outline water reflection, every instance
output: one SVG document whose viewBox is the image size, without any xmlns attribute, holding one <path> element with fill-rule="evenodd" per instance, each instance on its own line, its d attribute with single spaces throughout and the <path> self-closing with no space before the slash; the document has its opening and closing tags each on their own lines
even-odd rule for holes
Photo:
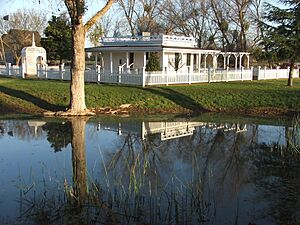
<svg viewBox="0 0 300 225">
<path fill-rule="evenodd" d="M 171 122 L 117 122 L 99 121 L 87 122 L 87 117 L 60 121 L 0 121 L 2 133 L 1 144 L 5 145 L 8 140 L 36 140 L 27 144 L 32 148 L 37 145 L 39 140 L 44 140 L 43 148 L 55 150 L 48 157 L 42 152 L 33 152 L 39 155 L 49 172 L 34 182 L 27 181 L 27 176 L 23 177 L 26 188 L 19 188 L 20 211 L 18 221 L 36 224 L 65 224 L 69 223 L 80 224 L 294 224 L 299 223 L 300 211 L 300 179 L 299 130 L 298 119 L 290 126 L 282 127 L 276 126 L 234 123 L 192 122 L 183 121 Z M 26 169 L 38 163 L 29 157 L 30 163 Z M 49 168 L 58 161 L 62 167 Z M 39 170 L 34 168 L 32 173 L 43 173 Z M 0 208 L 4 208 L 0 196 Z M 0 162 L 0 169 L 6 168 Z M 13 137 L 9 136 L 9 132 L 13 132 Z M 10 161 L 7 157 L 2 161 Z M 61 163 L 62 158 L 67 159 Z M 53 154 L 58 157 L 53 159 Z"/>
</svg>

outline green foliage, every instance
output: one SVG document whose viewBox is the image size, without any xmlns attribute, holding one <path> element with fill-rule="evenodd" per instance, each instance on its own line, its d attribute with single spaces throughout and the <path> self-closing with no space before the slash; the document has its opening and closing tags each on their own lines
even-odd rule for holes
<svg viewBox="0 0 300 225">
<path fill-rule="evenodd" d="M 266 54 L 276 54 L 276 59 L 283 60 L 288 60 L 294 62 L 300 59 L 300 4 L 299 0 L 280 0 L 280 3 L 284 4 L 286 8 L 280 8 L 269 3 L 265 3 L 265 10 L 266 12 L 264 18 L 266 21 L 262 26 L 264 33 L 263 42 L 261 43 L 265 46 Z"/>
<path fill-rule="evenodd" d="M 50 144 L 51 142 L 51 147 L 54 148 L 55 152 L 61 151 L 64 147 L 65 149 L 70 142 L 71 144 L 71 122 L 69 121 L 62 123 L 51 122 L 47 122 L 44 126 L 43 124 L 43 130 L 47 132 L 47 139 Z"/>
<path fill-rule="evenodd" d="M 62 63 L 63 60 L 69 60 L 71 57 L 71 27 L 70 23 L 66 17 L 64 16 L 57 17 L 53 15 L 51 21 L 48 22 L 48 25 L 44 32 L 46 38 L 43 38 L 41 42 L 43 47 L 46 49 L 48 59 L 54 60 L 58 60 Z"/>
<path fill-rule="evenodd" d="M 104 33 L 104 30 L 102 26 L 101 21 L 98 21 L 92 28 L 89 32 L 88 35 L 89 40 L 93 45 L 94 46 L 98 46 L 96 45 L 100 44 L 100 38 L 103 37 Z"/>
<path fill-rule="evenodd" d="M 160 62 L 158 54 L 155 52 L 150 52 L 150 53 L 147 65 L 146 66 L 146 71 L 159 71 L 161 70 L 160 66 Z"/>
</svg>

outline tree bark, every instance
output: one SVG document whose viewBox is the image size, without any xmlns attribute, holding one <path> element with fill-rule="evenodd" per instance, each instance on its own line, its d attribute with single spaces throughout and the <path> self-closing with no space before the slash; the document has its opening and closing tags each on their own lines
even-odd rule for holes
<svg viewBox="0 0 300 225">
<path fill-rule="evenodd" d="M 85 59 L 85 29 L 82 22 L 72 26 L 72 52 L 71 75 L 71 81 L 70 92 L 71 96 L 70 101 L 70 106 L 69 110 L 71 114 L 78 115 L 83 114 L 87 110 L 85 102 L 84 81 Z"/>
<path fill-rule="evenodd" d="M 294 62 L 292 62 L 290 66 L 289 74 L 288 78 L 288 82 L 287 86 L 291 87 L 293 84 L 293 80 L 294 66 Z"/>
</svg>

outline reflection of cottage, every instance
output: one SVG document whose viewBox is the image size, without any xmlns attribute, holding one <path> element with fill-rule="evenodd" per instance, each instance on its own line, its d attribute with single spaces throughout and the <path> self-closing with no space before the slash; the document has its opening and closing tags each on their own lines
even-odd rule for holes
<svg viewBox="0 0 300 225">
<path fill-rule="evenodd" d="M 33 33 L 32 46 L 26 47 L 22 49 L 22 56 L 21 54 L 22 60 L 21 58 L 22 62 L 23 73 L 27 74 L 28 75 L 36 75 L 37 73 L 37 66 L 44 66 L 46 63 L 46 51 L 44 48 L 40 47 L 37 47 L 35 44 L 34 35 Z"/>
</svg>

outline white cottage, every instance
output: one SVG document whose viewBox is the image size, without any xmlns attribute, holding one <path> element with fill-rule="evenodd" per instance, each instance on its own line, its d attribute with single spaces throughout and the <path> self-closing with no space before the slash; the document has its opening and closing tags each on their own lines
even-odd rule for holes
<svg viewBox="0 0 300 225">
<path fill-rule="evenodd" d="M 33 33 L 32 46 L 22 48 L 21 57 L 23 73 L 29 75 L 36 75 L 37 73 L 37 66 L 41 66 L 45 64 L 46 64 L 46 51 L 44 48 L 40 47 L 37 47 L 35 44 L 34 35 Z"/>
<path fill-rule="evenodd" d="M 213 79 L 217 74 L 217 70 L 227 71 L 226 77 L 229 69 L 237 71 L 232 75 L 236 78 L 230 80 L 244 79 L 241 73 L 241 69 L 249 69 L 249 53 L 245 52 L 222 52 L 218 50 L 207 50 L 198 48 L 196 39 L 192 37 L 188 37 L 164 35 L 159 36 L 120 37 L 106 38 L 102 38 L 101 46 L 97 47 L 86 48 L 86 52 L 94 53 L 96 57 L 96 65 L 102 69 L 98 72 L 105 76 L 109 75 L 122 77 L 117 80 L 119 81 L 127 75 L 134 74 L 142 76 L 143 85 L 179 83 L 189 83 L 217 81 L 220 79 Z M 160 71 L 145 71 L 150 54 L 155 52 L 159 59 Z M 153 77 L 160 73 L 161 77 Z M 225 72 L 222 72 L 222 80 L 224 76 Z M 180 74 L 187 77 L 180 76 Z"/>
</svg>

